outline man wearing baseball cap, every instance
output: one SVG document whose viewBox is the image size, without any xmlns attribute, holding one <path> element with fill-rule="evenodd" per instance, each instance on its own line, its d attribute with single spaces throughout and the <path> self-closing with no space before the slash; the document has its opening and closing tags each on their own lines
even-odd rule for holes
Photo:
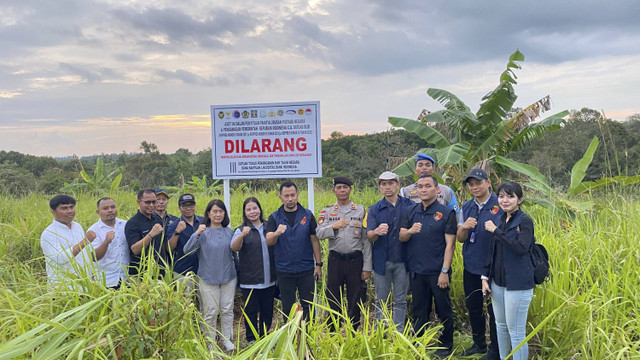
<svg viewBox="0 0 640 360">
<path fill-rule="evenodd" d="M 462 252 L 464 265 L 463 276 L 463 284 L 474 344 L 463 352 L 461 356 L 470 356 L 476 354 L 487 354 L 481 359 L 490 360 L 499 359 L 495 319 L 491 303 L 487 305 L 487 311 L 489 315 L 490 343 L 487 352 L 484 300 L 482 293 L 482 282 L 481 277 L 483 273 L 484 262 L 490 250 L 490 241 L 492 234 L 485 229 L 484 223 L 490 220 L 496 223 L 500 223 L 503 212 L 499 207 L 497 197 L 491 190 L 491 182 L 486 172 L 479 168 L 473 168 L 464 181 L 473 198 L 465 202 L 462 207 L 464 223 L 458 227 L 456 238 L 458 242 L 463 243 L 463 248 Z"/>
<path fill-rule="evenodd" d="M 367 280 L 370 276 L 372 271 L 371 258 L 371 243 L 367 240 L 365 224 L 366 210 L 363 206 L 354 204 L 349 198 L 353 183 L 349 178 L 342 176 L 334 177 L 334 184 L 333 191 L 336 197 L 336 203 L 326 207 L 320 212 L 317 222 L 316 234 L 319 239 L 328 239 L 328 248 L 327 285 L 326 294 L 331 309 L 339 313 L 341 309 L 343 289 L 346 285 L 347 313 L 355 330 L 359 327 L 360 321 L 361 282 Z M 333 321 L 329 325 L 335 330 Z"/>
<path fill-rule="evenodd" d="M 166 233 L 167 227 L 179 218 L 173 215 L 168 213 L 166 209 L 167 209 L 168 202 L 170 198 L 169 194 L 163 189 L 160 188 L 155 190 L 156 200 L 155 213 L 162 219 L 163 223 L 163 228 Z"/>
<path fill-rule="evenodd" d="M 409 280 L 405 265 L 405 259 L 404 246 L 399 241 L 400 222 L 406 209 L 413 204 L 410 199 L 397 195 L 400 187 L 398 176 L 394 172 L 384 171 L 376 180 L 379 189 L 384 197 L 370 208 L 366 218 L 367 238 L 372 244 L 372 257 L 374 276 L 374 282 L 376 290 L 376 305 L 375 314 L 377 322 L 383 320 L 384 313 L 382 309 L 387 305 L 387 301 L 393 284 L 393 304 L 392 319 L 399 332 L 403 331 L 405 325 L 407 306 L 407 293 Z"/>
<path fill-rule="evenodd" d="M 180 218 L 169 225 L 167 229 L 166 236 L 168 239 L 169 248 L 173 257 L 174 272 L 180 278 L 186 275 L 190 272 L 197 273 L 198 267 L 198 254 L 197 250 L 187 254 L 184 253 L 183 248 L 191 236 L 198 228 L 203 221 L 201 216 L 195 215 L 196 202 L 194 195 L 186 193 L 180 196 L 178 200 L 178 206 L 181 214 Z M 187 283 L 187 291 L 194 291 L 193 284 Z"/>
<path fill-rule="evenodd" d="M 437 201 L 455 211 L 458 226 L 462 224 L 462 212 L 458 202 L 452 189 L 444 184 L 438 184 L 437 194 L 436 197 Z M 415 155 L 415 166 L 414 171 L 417 178 L 424 174 L 431 175 L 433 174 L 435 170 L 436 162 L 432 156 L 419 153 Z M 401 189 L 400 194 L 416 203 L 420 203 L 421 201 L 418 195 L 417 182 Z"/>
</svg>

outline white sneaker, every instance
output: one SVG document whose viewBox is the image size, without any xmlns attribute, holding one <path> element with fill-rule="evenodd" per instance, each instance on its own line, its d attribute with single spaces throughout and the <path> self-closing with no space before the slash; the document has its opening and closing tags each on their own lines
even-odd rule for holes
<svg viewBox="0 0 640 360">
<path fill-rule="evenodd" d="M 227 340 L 226 339 L 223 343 L 223 347 L 224 346 L 226 351 L 230 351 L 235 350 L 235 345 L 231 342 Z"/>
</svg>

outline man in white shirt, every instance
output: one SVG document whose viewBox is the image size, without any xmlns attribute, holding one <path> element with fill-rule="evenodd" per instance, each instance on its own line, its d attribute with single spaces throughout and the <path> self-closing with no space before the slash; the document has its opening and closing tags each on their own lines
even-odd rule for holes
<svg viewBox="0 0 640 360">
<path fill-rule="evenodd" d="M 121 281 L 125 280 L 129 263 L 129 250 L 124 231 L 126 223 L 126 221 L 117 217 L 117 207 L 113 199 L 108 197 L 104 197 L 97 201 L 97 208 L 96 212 L 101 219 L 90 227 L 88 231 L 93 231 L 96 235 L 96 239 L 92 244 L 95 250 L 95 259 L 100 280 L 105 279 L 106 286 L 115 289 L 120 287 Z"/>
<path fill-rule="evenodd" d="M 57 195 L 50 200 L 50 208 L 54 218 L 53 222 L 43 232 L 41 236 L 41 246 L 45 258 L 48 283 L 54 285 L 65 283 L 64 278 L 70 275 L 78 277 L 84 277 L 87 272 L 83 272 L 85 261 L 89 260 L 91 255 L 88 251 L 84 250 L 86 245 L 91 243 L 95 239 L 96 235 L 93 231 L 88 231 L 86 236 L 81 225 L 73 221 L 76 212 L 75 207 L 76 200 L 72 197 L 67 195 Z"/>
</svg>

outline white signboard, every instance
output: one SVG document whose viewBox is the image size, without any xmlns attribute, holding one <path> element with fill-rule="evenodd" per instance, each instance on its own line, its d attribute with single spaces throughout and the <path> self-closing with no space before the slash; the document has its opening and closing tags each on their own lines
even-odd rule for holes
<svg viewBox="0 0 640 360">
<path fill-rule="evenodd" d="M 320 137 L 321 131 L 319 102 L 310 102 L 274 103 L 211 106 L 213 175 L 213 179 L 240 179 L 253 177 L 262 178 L 285 178 L 300 177 L 309 178 L 322 176 Z"/>
</svg>

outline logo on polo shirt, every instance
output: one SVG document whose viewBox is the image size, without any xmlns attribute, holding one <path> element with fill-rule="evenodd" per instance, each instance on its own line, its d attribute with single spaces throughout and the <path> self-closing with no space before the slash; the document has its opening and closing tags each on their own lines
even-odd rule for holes
<svg viewBox="0 0 640 360">
<path fill-rule="evenodd" d="M 492 215 L 495 215 L 499 210 L 499 209 L 498 205 L 494 205 L 493 209 L 490 211 Z"/>
<path fill-rule="evenodd" d="M 300 223 L 302 225 L 304 225 L 306 222 L 306 216 L 304 217 L 303 218 Z"/>
<path fill-rule="evenodd" d="M 434 219 L 435 221 L 439 221 L 442 217 L 442 213 L 440 212 L 436 212 L 434 215 Z"/>
</svg>

